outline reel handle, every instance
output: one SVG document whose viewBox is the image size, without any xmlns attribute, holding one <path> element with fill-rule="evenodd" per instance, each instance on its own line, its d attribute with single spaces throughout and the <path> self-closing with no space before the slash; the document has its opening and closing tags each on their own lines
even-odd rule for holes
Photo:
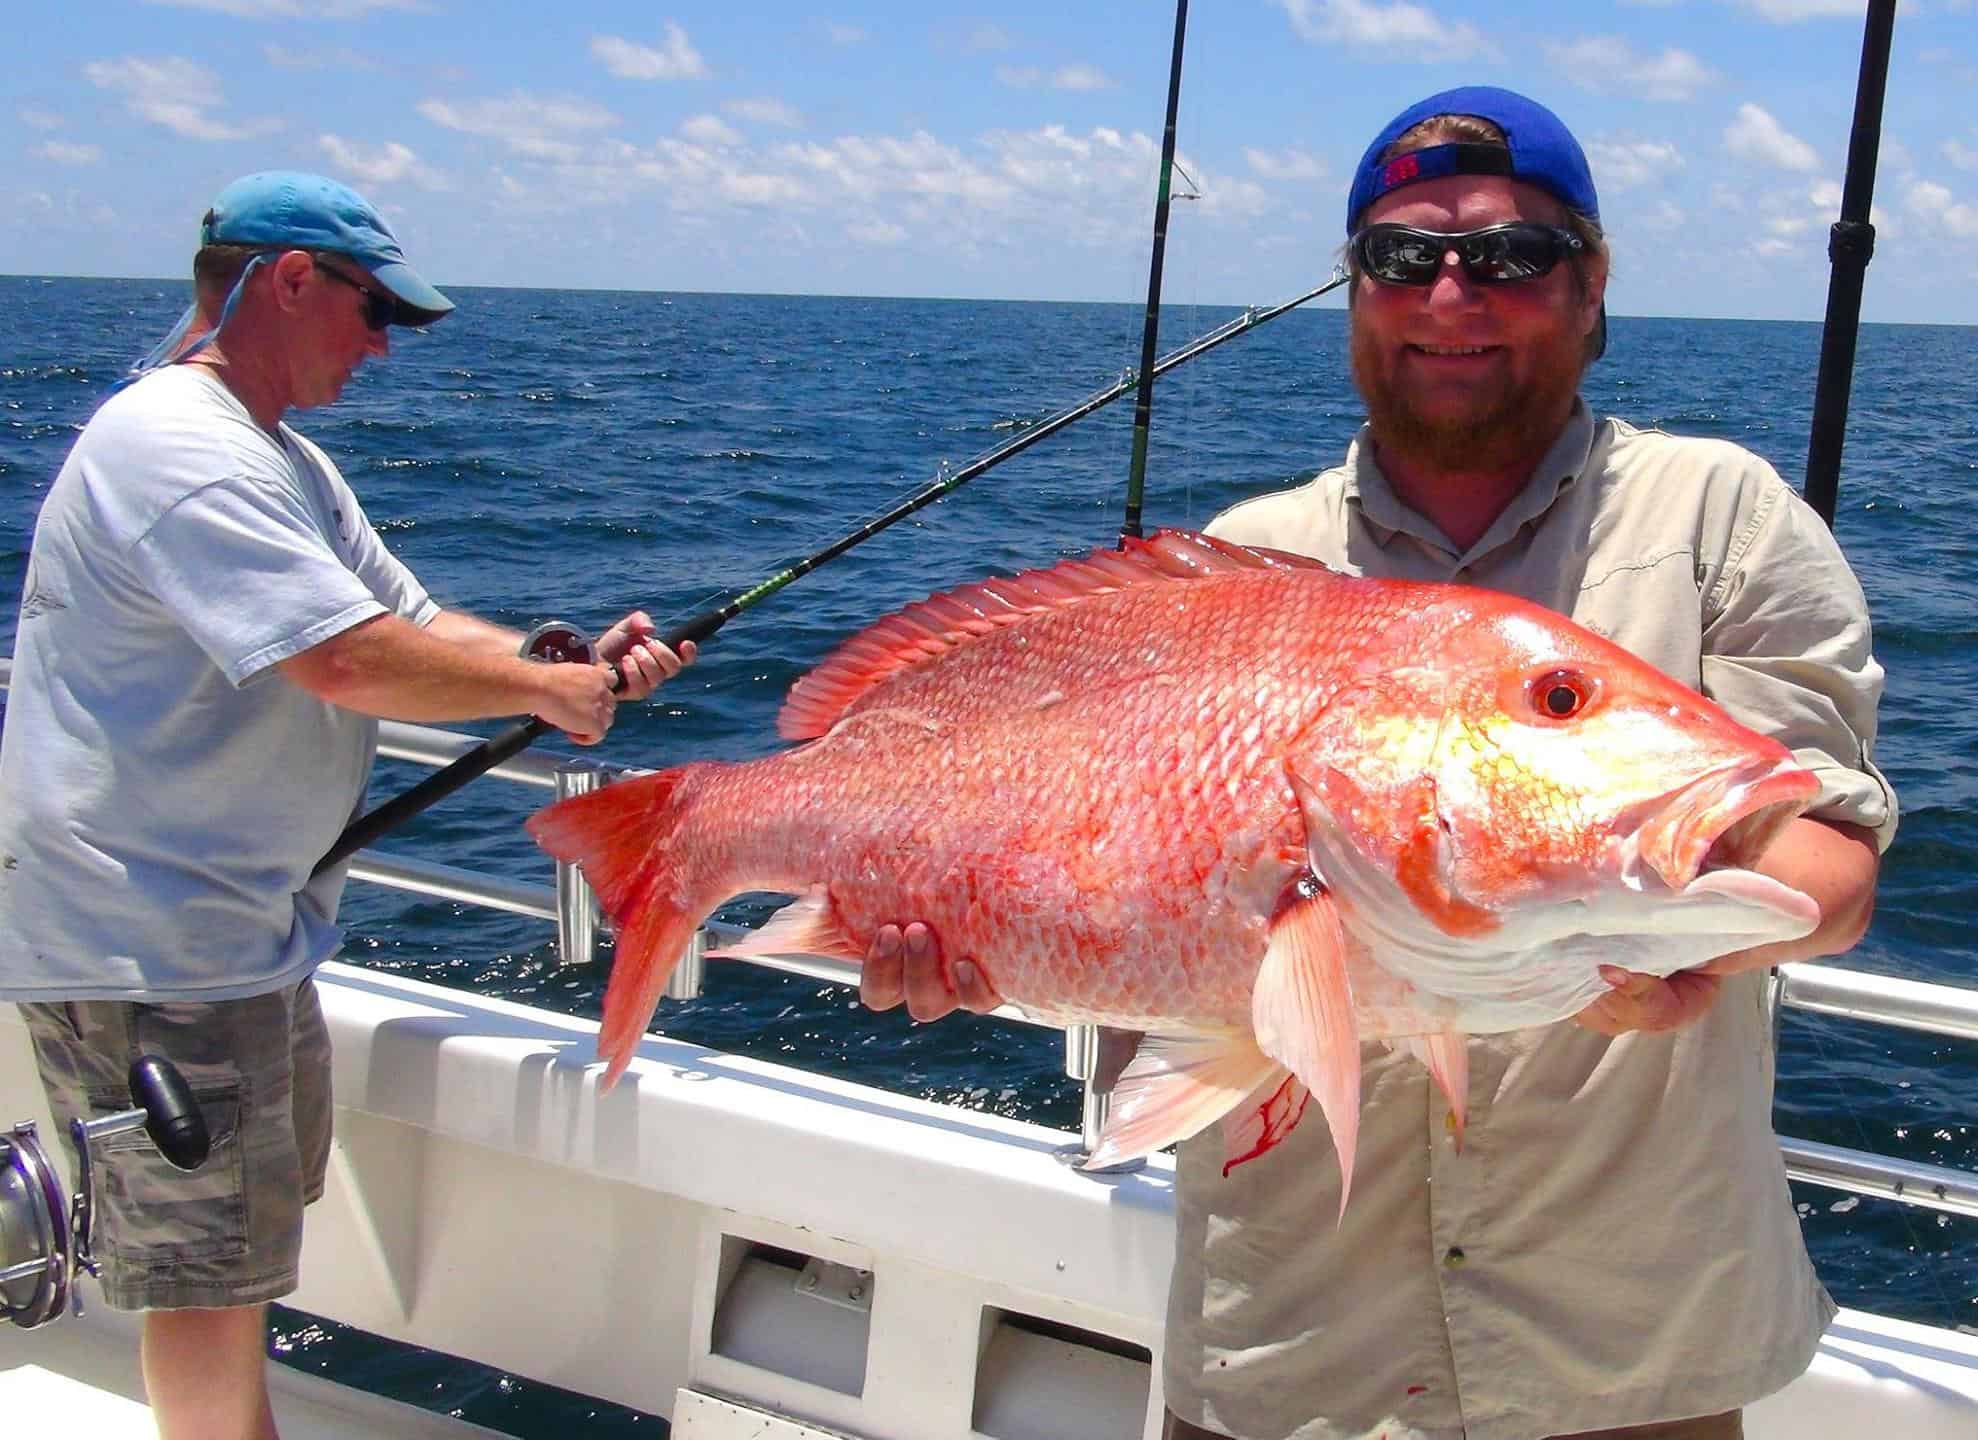
<svg viewBox="0 0 1978 1440">
<path fill-rule="evenodd" d="M 133 1103 L 145 1112 L 145 1130 L 155 1147 L 172 1165 L 183 1171 L 195 1170 L 205 1162 L 210 1152 L 210 1138 L 204 1116 L 183 1076 L 170 1062 L 156 1056 L 142 1055 L 133 1063 L 128 1076 Z"/>
</svg>

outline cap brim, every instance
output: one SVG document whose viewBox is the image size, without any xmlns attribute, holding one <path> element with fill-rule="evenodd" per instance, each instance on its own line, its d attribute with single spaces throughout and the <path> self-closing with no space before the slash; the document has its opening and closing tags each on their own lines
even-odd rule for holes
<svg viewBox="0 0 1978 1440">
<path fill-rule="evenodd" d="M 398 302 L 399 313 L 394 322 L 405 325 L 421 325 L 433 323 L 452 311 L 455 305 L 403 262 L 388 262 L 371 268 L 370 273 Z"/>
</svg>

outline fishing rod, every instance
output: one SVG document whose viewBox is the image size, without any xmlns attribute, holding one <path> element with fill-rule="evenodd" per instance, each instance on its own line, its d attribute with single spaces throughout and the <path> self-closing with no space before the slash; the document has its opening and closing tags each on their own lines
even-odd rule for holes
<svg viewBox="0 0 1978 1440">
<path fill-rule="evenodd" d="M 1155 216 L 1133 431 L 1129 479 L 1120 541 L 1142 536 L 1141 515 L 1150 427 L 1163 265 L 1168 222 L 1188 0 L 1177 0 Z"/>
<path fill-rule="evenodd" d="M 1875 232 L 1869 217 L 1876 169 L 1896 0 L 1870 0 L 1866 19 L 1840 219 L 1831 227 L 1829 245 L 1831 272 L 1803 496 L 1831 528 L 1834 520 L 1865 273 L 1873 252 Z"/>
<path fill-rule="evenodd" d="M 952 472 L 944 472 L 889 511 L 719 605 L 693 617 L 658 638 L 670 649 L 709 638 L 730 620 L 825 563 L 1070 424 L 1101 409 L 1143 382 L 1140 375 L 1129 369 L 1116 382 L 1040 422 Z M 521 751 L 553 727 L 537 717 L 510 726 L 402 793 L 352 822 L 312 871 L 313 875 L 339 863 L 420 812 Z M 1340 286 L 1348 278 L 1343 266 L 1337 266 L 1325 282 L 1289 300 L 1261 309 L 1252 307 L 1160 360 L 1147 375 L 1161 375 Z M 565 627 L 547 637 L 549 647 L 571 647 L 574 633 Z"/>
</svg>

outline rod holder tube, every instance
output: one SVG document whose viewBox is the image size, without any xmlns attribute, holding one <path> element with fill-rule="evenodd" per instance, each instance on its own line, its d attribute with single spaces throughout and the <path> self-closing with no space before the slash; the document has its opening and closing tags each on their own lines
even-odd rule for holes
<svg viewBox="0 0 1978 1440">
<path fill-rule="evenodd" d="M 691 1000 L 700 997 L 704 984 L 708 935 L 706 926 L 695 931 L 669 977 L 663 993 L 665 998 L 673 1000 Z"/>
<path fill-rule="evenodd" d="M 594 893 L 577 865 L 558 860 L 555 866 L 556 913 L 561 966 L 595 964 L 598 911 Z M 558 765 L 554 778 L 554 792 L 558 801 L 598 790 L 603 783 L 603 771 L 594 761 L 574 760 Z"/>
</svg>

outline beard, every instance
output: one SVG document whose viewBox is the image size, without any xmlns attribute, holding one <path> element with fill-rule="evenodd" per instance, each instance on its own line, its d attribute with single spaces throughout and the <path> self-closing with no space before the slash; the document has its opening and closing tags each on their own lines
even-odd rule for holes
<svg viewBox="0 0 1978 1440">
<path fill-rule="evenodd" d="M 1556 436 L 1557 424 L 1568 414 L 1585 367 L 1585 338 L 1563 323 L 1534 353 L 1528 382 L 1502 373 L 1476 389 L 1464 413 L 1456 415 L 1425 414 L 1415 403 L 1415 396 L 1397 376 L 1393 353 L 1349 316 L 1351 371 L 1365 404 L 1378 451 L 1417 466 L 1459 472 L 1504 470 L 1525 462 L 1535 463 Z"/>
</svg>

